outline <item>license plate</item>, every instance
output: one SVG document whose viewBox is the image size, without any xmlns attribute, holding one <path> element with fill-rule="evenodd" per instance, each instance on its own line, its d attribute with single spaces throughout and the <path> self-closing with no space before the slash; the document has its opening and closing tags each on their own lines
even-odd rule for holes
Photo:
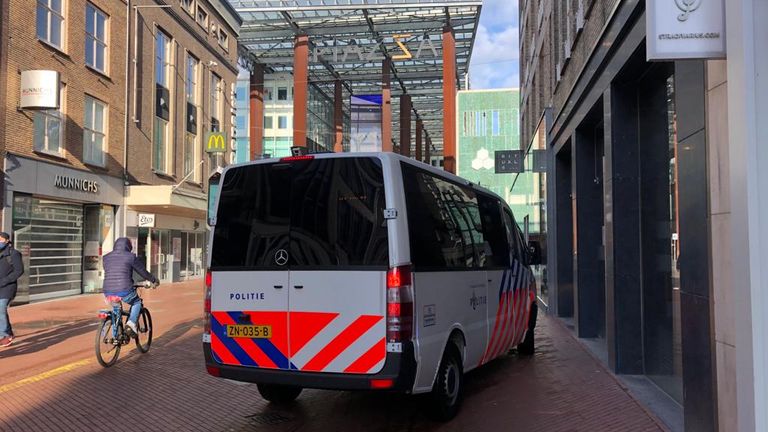
<svg viewBox="0 0 768 432">
<path fill-rule="evenodd" d="M 268 339 L 271 338 L 272 334 L 271 326 L 259 325 L 227 325 L 227 336 L 230 338 L 247 338 L 251 339 L 260 338 Z"/>
</svg>

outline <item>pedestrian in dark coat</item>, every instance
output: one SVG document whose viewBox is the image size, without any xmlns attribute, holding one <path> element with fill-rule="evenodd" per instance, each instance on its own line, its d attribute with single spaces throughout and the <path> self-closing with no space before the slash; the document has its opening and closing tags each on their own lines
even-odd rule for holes
<svg viewBox="0 0 768 432">
<path fill-rule="evenodd" d="M 11 301 L 15 298 L 17 291 L 17 281 L 24 271 L 21 254 L 13 247 L 10 235 L 5 232 L 0 232 L 0 346 L 5 347 L 9 346 L 13 343 L 14 336 L 8 313 L 8 307 Z"/>
</svg>

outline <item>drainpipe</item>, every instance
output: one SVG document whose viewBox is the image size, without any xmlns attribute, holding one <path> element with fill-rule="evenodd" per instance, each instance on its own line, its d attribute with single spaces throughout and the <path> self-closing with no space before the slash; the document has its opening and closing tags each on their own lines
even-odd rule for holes
<svg viewBox="0 0 768 432">
<path fill-rule="evenodd" d="M 126 18 L 125 55 L 125 82 L 124 105 L 124 144 L 123 167 L 123 189 L 122 218 L 122 236 L 127 237 L 127 202 L 126 204 L 128 185 L 127 154 L 128 150 L 129 130 L 130 119 L 129 118 L 129 99 L 130 95 L 129 88 L 130 54 L 130 33 L 131 35 L 130 19 L 132 7 L 131 6 L 131 0 L 127 0 L 126 9 Z M 133 78 L 135 81 L 135 74 Z"/>
</svg>

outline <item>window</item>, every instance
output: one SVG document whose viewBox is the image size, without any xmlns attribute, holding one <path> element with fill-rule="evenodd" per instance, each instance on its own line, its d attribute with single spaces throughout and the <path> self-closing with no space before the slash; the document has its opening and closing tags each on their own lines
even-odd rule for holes
<svg viewBox="0 0 768 432">
<path fill-rule="evenodd" d="M 510 250 L 505 227 L 502 217 L 501 204 L 496 198 L 482 194 L 478 194 L 478 200 L 480 216 L 484 238 L 483 253 L 486 267 L 503 267 L 505 268 L 510 266 Z"/>
<path fill-rule="evenodd" d="M 208 18 L 208 14 L 198 3 L 196 15 L 196 19 L 197 23 L 205 29 L 208 30 L 209 23 Z"/>
<path fill-rule="evenodd" d="M 287 129 L 288 127 L 288 117 L 286 116 L 278 116 L 278 129 Z"/>
<path fill-rule="evenodd" d="M 278 90 L 278 101 L 287 101 L 288 99 L 288 91 L 287 87 L 279 87 Z"/>
<path fill-rule="evenodd" d="M 187 117 L 186 131 L 184 141 L 183 165 L 184 171 L 184 176 L 189 175 L 194 169 L 194 173 L 191 177 L 195 181 L 200 182 L 202 173 L 198 168 L 200 159 L 198 122 L 199 88 L 198 84 L 199 76 L 199 60 L 192 55 L 188 53 L 186 64 L 186 80 L 185 85 Z"/>
<path fill-rule="evenodd" d="M 209 109 L 211 113 L 211 131 L 222 131 L 221 127 L 222 113 L 223 108 L 221 95 L 222 89 L 222 79 L 217 75 L 211 72 L 211 75 Z"/>
<path fill-rule="evenodd" d="M 508 236 L 512 251 L 513 257 L 519 261 L 523 262 L 524 253 L 522 236 L 516 223 L 515 220 L 510 211 L 505 208 L 503 212 L 505 224 L 508 232 Z"/>
<path fill-rule="evenodd" d="M 264 91 L 266 96 L 266 100 L 272 101 L 274 98 L 274 94 L 273 96 L 274 91 L 272 87 L 266 87 Z"/>
<path fill-rule="evenodd" d="M 264 119 L 264 129 L 272 129 L 273 127 L 273 117 L 271 116 L 265 116 Z"/>
<path fill-rule="evenodd" d="M 35 152 L 36 151 L 52 154 L 63 157 L 64 121 L 64 86 L 62 83 L 60 99 L 62 107 L 58 110 L 43 110 L 35 111 L 33 122 L 34 126 L 34 135 L 33 139 Z"/>
<path fill-rule="evenodd" d="M 486 255 L 490 255 L 486 249 L 477 197 L 473 190 L 447 181 L 407 164 L 402 164 L 404 189 L 413 192 L 406 194 L 406 200 L 411 251 L 411 261 L 416 269 L 466 269 L 485 265 Z"/>
<path fill-rule="evenodd" d="M 485 112 L 475 112 L 475 131 L 474 136 L 486 136 Z"/>
<path fill-rule="evenodd" d="M 60 49 L 63 49 L 64 20 L 65 0 L 37 0 L 36 25 L 36 32 L 38 39 L 46 42 Z"/>
<path fill-rule="evenodd" d="M 493 111 L 492 112 L 492 135 L 495 136 L 500 136 L 501 134 L 500 119 L 500 115 L 499 111 L 495 110 Z"/>
<path fill-rule="evenodd" d="M 86 4 L 86 25 L 85 48 L 85 60 L 87 65 L 103 73 L 107 73 L 107 37 L 108 31 L 107 27 L 108 21 L 108 16 L 97 8 L 90 4 Z"/>
<path fill-rule="evenodd" d="M 107 105 L 98 100 L 86 95 L 85 99 L 84 122 L 84 135 L 83 139 L 84 145 L 83 156 L 84 162 L 100 166 L 105 166 L 105 145 L 107 142 L 106 137 Z"/>
<path fill-rule="evenodd" d="M 171 116 L 171 65 L 172 53 L 171 38 L 157 28 L 155 39 L 155 75 L 156 83 L 155 106 L 155 117 L 153 135 L 153 169 L 164 174 L 170 172 L 168 155 L 172 153 L 169 123 Z"/>
<path fill-rule="evenodd" d="M 192 14 L 194 13 L 194 0 L 180 0 L 181 5 L 184 10 L 189 13 Z"/>
<path fill-rule="evenodd" d="M 218 41 L 219 45 L 223 47 L 224 49 L 228 51 L 229 47 L 229 41 L 227 33 L 223 30 L 219 29 L 217 37 L 218 37 Z"/>
<path fill-rule="evenodd" d="M 224 178 L 221 187 L 211 260 L 211 268 L 275 269 L 274 251 L 284 247 L 291 252 L 287 267 L 292 270 L 339 268 L 355 268 L 386 269 L 389 265 L 387 226 L 384 216 L 385 192 L 381 162 L 373 158 L 346 158 L 342 159 L 319 159 L 283 164 L 249 165 L 231 169 Z"/>
<path fill-rule="evenodd" d="M 171 53 L 171 38 L 163 32 L 158 29 L 156 32 L 155 43 L 155 73 L 156 83 L 167 89 L 170 89 L 170 74 L 171 66 L 170 59 L 172 58 Z"/>
</svg>

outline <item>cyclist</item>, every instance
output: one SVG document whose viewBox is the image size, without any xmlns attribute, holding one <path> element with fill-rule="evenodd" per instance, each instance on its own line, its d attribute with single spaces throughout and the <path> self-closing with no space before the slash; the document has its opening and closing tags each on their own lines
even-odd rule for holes
<svg viewBox="0 0 768 432">
<path fill-rule="evenodd" d="M 136 333 L 136 325 L 142 306 L 141 299 L 136 292 L 133 281 L 133 272 L 138 273 L 143 278 L 151 282 L 155 285 L 159 285 L 159 280 L 147 270 L 144 264 L 132 251 L 132 244 L 128 238 L 122 237 L 115 241 L 113 251 L 105 255 L 103 259 L 105 274 L 103 290 L 105 296 L 120 296 L 122 301 L 131 306 L 126 330 L 129 334 Z"/>
</svg>

